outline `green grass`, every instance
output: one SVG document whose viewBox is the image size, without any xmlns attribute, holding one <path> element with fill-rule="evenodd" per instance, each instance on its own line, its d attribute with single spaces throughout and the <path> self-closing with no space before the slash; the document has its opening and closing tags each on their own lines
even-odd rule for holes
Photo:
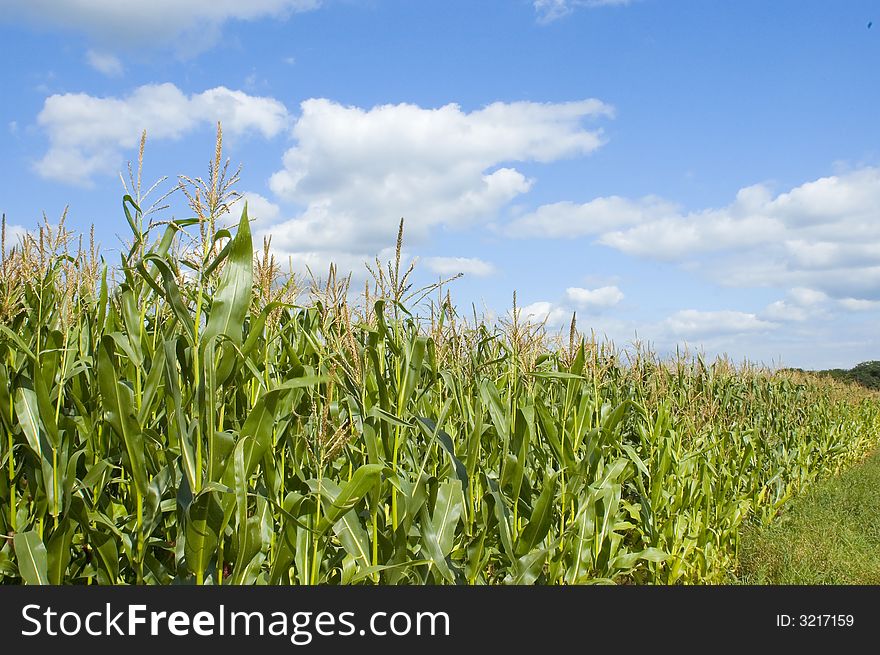
<svg viewBox="0 0 880 655">
<path fill-rule="evenodd" d="M 779 519 L 766 529 L 746 529 L 742 543 L 740 581 L 750 584 L 880 584 L 880 450 L 866 460 L 838 476 L 819 484 L 792 502 Z"/>
</svg>

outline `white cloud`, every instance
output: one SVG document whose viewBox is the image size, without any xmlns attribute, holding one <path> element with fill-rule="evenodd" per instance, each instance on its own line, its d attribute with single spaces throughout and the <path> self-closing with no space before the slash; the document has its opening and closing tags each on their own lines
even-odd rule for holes
<svg viewBox="0 0 880 655">
<path fill-rule="evenodd" d="M 435 226 L 461 226 L 492 219 L 501 207 L 530 189 L 532 182 L 512 166 L 517 162 L 547 162 L 591 152 L 602 144 L 601 131 L 584 128 L 585 119 L 612 115 L 612 109 L 598 100 L 543 104 L 527 102 L 497 103 L 468 113 L 453 103 L 432 110 L 409 104 L 379 106 L 368 109 L 346 106 L 324 99 L 310 99 L 301 104 L 301 114 L 292 131 L 297 143 L 284 154 L 284 167 L 270 178 L 270 188 L 281 198 L 305 207 L 297 217 L 273 226 L 274 245 L 291 252 L 314 252 L 329 250 L 368 254 L 394 242 L 400 217 L 405 217 L 407 243 L 423 241 Z"/>
<path fill-rule="evenodd" d="M 286 268 L 289 263 L 293 272 L 302 276 L 308 276 L 309 272 L 318 279 L 325 279 L 331 264 L 335 266 L 338 278 L 351 275 L 352 284 L 351 291 L 358 292 L 363 290 L 363 280 L 372 280 L 367 265 L 375 270 L 377 257 L 384 266 L 395 257 L 395 248 L 384 248 L 377 253 L 370 254 L 329 249 L 314 251 L 300 251 L 292 252 L 277 248 L 272 240 L 272 251 L 281 265 Z M 262 239 L 262 236 L 271 234 L 263 230 L 259 230 L 254 239 Z M 403 251 L 402 260 L 408 263 L 411 259 L 409 253 Z"/>
<path fill-rule="evenodd" d="M 634 256 L 690 263 L 691 268 L 703 268 L 709 275 L 731 286 L 778 286 L 786 288 L 804 287 L 835 298 L 847 297 L 880 299 L 880 168 L 867 167 L 839 175 L 820 178 L 774 196 L 766 185 L 756 185 L 739 190 L 734 201 L 725 207 L 683 212 L 670 202 L 651 196 L 635 200 L 618 197 L 598 198 L 582 204 L 563 202 L 541 206 L 531 213 L 516 218 L 503 229 L 509 236 L 534 238 L 593 237 L 596 242 Z"/>
<path fill-rule="evenodd" d="M 535 0 L 534 5 L 536 12 L 538 12 L 540 20 L 544 22 L 551 22 L 560 18 L 572 12 L 570 0 Z"/>
<path fill-rule="evenodd" d="M 579 307 L 585 308 L 594 307 L 610 307 L 618 304 L 625 296 L 617 286 L 605 286 L 593 290 L 576 287 L 570 287 L 566 289 L 566 298 Z"/>
<path fill-rule="evenodd" d="M 261 230 L 279 217 L 281 212 L 281 207 L 256 192 L 245 191 L 240 193 L 241 197 L 232 207 L 230 213 L 221 215 L 218 219 L 225 226 L 237 225 L 241 217 L 242 212 L 247 202 L 248 217 L 251 221 L 252 228 L 255 232 Z"/>
<path fill-rule="evenodd" d="M 880 309 L 880 301 L 851 298 L 844 298 L 839 301 L 839 305 L 849 311 L 871 311 Z"/>
<path fill-rule="evenodd" d="M 679 311 L 665 319 L 663 326 L 674 336 L 684 338 L 703 338 L 715 336 L 767 331 L 777 328 L 778 324 L 760 319 L 755 314 L 729 310 L 715 311 L 702 311 L 689 309 Z"/>
<path fill-rule="evenodd" d="M 527 322 L 534 323 L 544 323 L 545 327 L 552 328 L 561 326 L 571 320 L 572 312 L 565 307 L 546 301 L 538 301 L 521 308 L 520 315 L 521 319 Z"/>
<path fill-rule="evenodd" d="M 631 255 L 652 257 L 660 259 L 677 259 L 698 252 L 739 249 L 755 246 L 776 238 L 783 233 L 783 227 L 776 221 L 760 216 L 738 220 L 718 212 L 707 212 L 680 217 L 659 219 L 624 230 L 608 232 L 600 236 L 598 242 Z"/>
<path fill-rule="evenodd" d="M 540 22 L 548 23 L 554 21 L 567 15 L 579 7 L 594 8 L 605 6 L 619 6 L 631 4 L 632 0 L 534 0 L 533 4 L 535 9 L 538 14 Z"/>
<path fill-rule="evenodd" d="M 760 318 L 774 321 L 793 322 L 803 322 L 809 319 L 827 318 L 827 313 L 825 306 L 828 300 L 827 294 L 813 289 L 798 287 L 788 290 L 787 299 L 775 301 L 766 307 L 761 314 Z"/>
<path fill-rule="evenodd" d="M 772 321 L 792 321 L 801 322 L 807 320 L 810 315 L 809 311 L 805 308 L 784 300 L 779 300 L 768 305 L 762 313 L 763 317 Z"/>
<path fill-rule="evenodd" d="M 423 260 L 423 263 L 433 272 L 444 276 L 453 275 L 460 273 L 481 277 L 489 276 L 495 272 L 495 267 L 490 263 L 478 258 L 452 257 L 430 257 Z"/>
<path fill-rule="evenodd" d="M 835 235 L 835 241 L 820 240 L 812 241 L 803 238 L 786 240 L 784 246 L 788 256 L 798 267 L 804 269 L 824 269 L 837 268 L 868 263 L 880 262 L 880 243 L 845 243 L 846 235 Z"/>
<path fill-rule="evenodd" d="M 124 98 L 90 96 L 83 93 L 54 95 L 47 98 L 37 120 L 49 137 L 49 151 L 34 165 L 40 176 L 73 184 L 88 185 L 94 175 L 115 173 L 120 167 L 124 150 L 135 147 L 144 128 L 151 140 L 176 140 L 199 127 L 220 121 L 227 133 L 234 135 L 255 132 L 267 138 L 277 135 L 288 123 L 287 111 L 283 104 L 273 98 L 252 96 L 239 91 L 218 87 L 188 96 L 171 83 L 143 85 Z"/>
<path fill-rule="evenodd" d="M 105 46 L 115 48 L 173 44 L 179 50 L 197 51 L 214 43 L 220 35 L 223 24 L 231 20 L 255 20 L 268 17 L 285 18 L 292 13 L 313 10 L 320 6 L 320 0 L 250 0 L 243 2 L 236 0 L 121 0 L 0 0 L 0 9 L 7 19 L 19 19 L 33 23 L 42 28 L 49 27 L 84 33 Z"/>
<path fill-rule="evenodd" d="M 119 58 L 109 53 L 101 52 L 89 49 L 86 54 L 86 62 L 95 70 L 105 75 L 112 77 L 117 77 L 122 75 L 124 71 L 123 65 Z"/>
<path fill-rule="evenodd" d="M 259 194 L 252 192 L 246 192 L 242 194 L 244 200 L 247 204 L 248 214 L 250 218 L 262 225 L 267 225 L 277 219 L 281 211 L 280 207 Z"/>
<path fill-rule="evenodd" d="M 823 292 L 813 289 L 801 287 L 797 287 L 789 290 L 789 295 L 795 303 L 801 306 L 814 306 L 822 303 L 828 300 L 828 296 Z"/>
<path fill-rule="evenodd" d="M 617 196 L 597 198 L 582 205 L 565 201 L 540 206 L 535 212 L 521 216 L 506 226 L 505 230 L 508 235 L 513 237 L 572 238 L 599 234 L 625 226 L 645 223 L 679 215 L 675 205 L 654 196 L 650 196 L 634 201 Z"/>
<path fill-rule="evenodd" d="M 577 310 L 591 310 L 615 306 L 623 299 L 624 295 L 617 286 L 608 286 L 590 290 L 577 287 L 570 287 L 566 289 L 565 300 L 560 302 L 540 301 L 532 303 L 521 308 L 521 315 L 522 319 L 535 323 L 545 322 L 545 326 L 552 329 L 567 325 Z M 606 320 L 603 325 L 613 327 L 613 332 L 620 335 L 622 323 L 618 320 Z M 596 321 L 597 317 L 593 315 L 588 321 L 593 329 L 597 326 Z M 582 327 L 587 324 L 581 319 L 579 323 Z"/>
<path fill-rule="evenodd" d="M 7 253 L 14 247 L 18 245 L 27 232 L 23 226 L 7 223 L 5 227 L 5 248 Z"/>
<path fill-rule="evenodd" d="M 599 242 L 629 254 L 665 259 L 674 259 L 696 252 L 745 247 L 780 237 L 784 232 L 784 225 L 777 218 L 749 214 L 766 192 L 762 187 L 750 187 L 740 191 L 734 204 L 722 210 L 708 210 L 683 214 L 675 204 L 655 196 L 632 200 L 617 196 L 601 197 L 582 204 L 560 202 L 541 206 L 536 211 L 517 218 L 506 227 L 506 234 L 515 237 L 563 237 L 596 236 Z"/>
</svg>

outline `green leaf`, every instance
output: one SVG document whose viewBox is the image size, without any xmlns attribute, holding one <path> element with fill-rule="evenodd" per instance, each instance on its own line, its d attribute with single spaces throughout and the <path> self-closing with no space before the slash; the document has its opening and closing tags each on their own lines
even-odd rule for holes
<svg viewBox="0 0 880 655">
<path fill-rule="evenodd" d="M 402 383 L 398 400 L 398 409 L 401 413 L 406 408 L 420 378 L 422 366 L 427 346 L 427 337 L 420 336 L 413 339 L 407 351 L 404 372 L 404 378 Z"/>
<path fill-rule="evenodd" d="M 71 546 L 75 530 L 75 524 L 69 519 L 64 519 L 55 531 L 49 541 L 47 552 L 48 556 L 48 580 L 51 585 L 61 585 L 65 580 L 65 573 L 71 559 Z"/>
<path fill-rule="evenodd" d="M 609 568 L 614 569 L 631 569 L 640 560 L 648 561 L 656 563 L 665 561 L 671 557 L 670 555 L 657 548 L 649 548 L 642 551 L 631 553 L 626 553 L 619 555 L 610 563 Z"/>
<path fill-rule="evenodd" d="M 453 543 L 456 527 L 462 515 L 464 499 L 461 482 L 457 480 L 449 480 L 439 485 L 435 504 L 430 523 L 434 535 L 441 552 L 445 557 L 453 550 Z"/>
<path fill-rule="evenodd" d="M 562 472 L 557 472 L 545 478 L 542 491 L 534 507 L 529 521 L 519 538 L 516 545 L 516 554 L 521 557 L 535 548 L 546 536 L 551 526 L 553 515 L 554 503 L 557 486 L 557 480 Z"/>
<path fill-rule="evenodd" d="M 465 466 L 456 455 L 452 438 L 445 430 L 439 428 L 435 421 L 426 417 L 416 417 L 418 423 L 423 433 L 429 438 L 436 438 L 451 459 L 456 476 L 460 481 L 463 488 L 468 490 L 469 484 L 469 477 Z"/>
<path fill-rule="evenodd" d="M 397 571 L 404 569 L 412 568 L 431 563 L 431 560 L 421 559 L 414 559 L 408 561 L 395 564 L 372 566 L 360 569 L 351 579 L 351 584 L 356 584 L 378 573 L 385 571 Z"/>
<path fill-rule="evenodd" d="M 530 552 L 516 560 L 511 571 L 504 579 L 504 583 L 510 585 L 533 585 L 541 573 L 549 551 L 545 549 Z"/>
<path fill-rule="evenodd" d="M 36 359 L 35 355 L 20 337 L 8 327 L 6 325 L 0 324 L 0 333 L 11 339 L 18 347 L 30 360 L 35 361 Z"/>
<path fill-rule="evenodd" d="M 42 443 L 41 427 L 42 423 L 39 417 L 38 403 L 36 394 L 33 390 L 23 386 L 19 386 L 16 395 L 15 407 L 19 422 L 24 433 L 29 447 L 40 460 L 44 458 Z"/>
<path fill-rule="evenodd" d="M 118 437 L 122 439 L 127 456 L 129 472 L 142 496 L 146 496 L 148 485 L 144 448 L 143 434 L 133 415 L 134 405 L 130 389 L 117 379 L 116 371 L 112 361 L 113 341 L 111 337 L 103 336 L 98 352 L 98 373 L 99 385 L 104 402 L 106 419 Z"/>
<path fill-rule="evenodd" d="M 60 511 L 60 500 L 56 496 L 63 490 L 55 484 L 56 471 L 53 466 L 52 449 L 46 438 L 46 433 L 39 409 L 39 402 L 37 394 L 32 390 L 26 387 L 19 387 L 16 395 L 15 410 L 29 446 L 38 459 L 44 489 L 50 510 L 54 514 L 56 506 Z"/>
<path fill-rule="evenodd" d="M 333 530 L 348 553 L 353 556 L 361 567 L 369 567 L 371 563 L 370 556 L 370 543 L 366 531 L 362 525 L 356 511 L 350 510 L 341 516 L 333 526 Z"/>
<path fill-rule="evenodd" d="M 568 533 L 565 545 L 571 564 L 565 576 L 565 581 L 570 584 L 580 584 L 585 576 L 591 572 L 592 566 L 592 546 L 595 539 L 596 523 L 595 496 L 591 494 L 581 501 L 581 507 L 573 523 L 569 524 Z"/>
<path fill-rule="evenodd" d="M 245 450 L 254 440 L 250 437 L 242 437 L 235 446 L 232 457 L 233 482 L 233 490 L 235 498 L 235 511 L 238 531 L 238 558 L 236 564 L 236 571 L 245 564 L 244 555 L 247 548 L 247 539 L 248 535 L 247 524 L 248 520 L 247 505 L 248 477 L 245 462 Z"/>
<path fill-rule="evenodd" d="M 497 480 L 485 476 L 484 481 L 489 488 L 489 496 L 493 501 L 493 509 L 498 526 L 500 538 L 504 549 L 509 558 L 514 562 L 516 558 L 512 538 L 509 511 L 499 488 Z"/>
<path fill-rule="evenodd" d="M 141 343 L 143 332 L 143 322 L 141 319 L 139 310 L 137 306 L 135 297 L 131 290 L 126 289 L 121 295 L 120 300 L 121 309 L 129 343 L 129 347 L 127 351 L 132 358 L 132 361 L 140 368 L 143 364 L 143 352 L 141 347 Z"/>
<path fill-rule="evenodd" d="M 143 519 L 143 529 L 145 537 L 149 537 L 160 523 L 162 518 L 162 511 L 161 507 L 163 495 L 171 483 L 173 475 L 172 470 L 170 466 L 165 466 L 150 482 L 147 495 L 144 500 Z"/>
<path fill-rule="evenodd" d="M 240 439 L 247 437 L 252 437 L 242 446 L 244 459 L 244 476 L 248 477 L 253 473 L 263 456 L 272 445 L 274 428 L 277 420 L 277 414 L 280 410 L 279 401 L 287 389 L 275 389 L 264 394 L 259 398 L 251 410 L 240 430 Z M 222 477 L 223 483 L 230 487 L 235 488 L 235 474 L 232 462 L 227 462 L 226 468 Z"/>
<path fill-rule="evenodd" d="M 229 253 L 234 246 L 234 242 L 228 229 L 221 229 L 215 233 L 211 243 L 212 249 L 216 246 L 220 239 L 225 238 L 229 240 L 222 248 L 214 260 L 205 267 L 202 273 L 204 279 L 211 275 L 212 272 L 228 257 Z"/>
<path fill-rule="evenodd" d="M 368 412 L 367 416 L 370 417 L 376 418 L 393 426 L 403 428 L 407 428 L 411 426 L 408 423 L 396 417 L 392 414 L 382 409 L 378 405 L 374 405 Z"/>
<path fill-rule="evenodd" d="M 151 262 L 160 273 L 162 277 L 164 291 L 161 295 L 167 300 L 173 311 L 175 316 L 183 327 L 183 335 L 193 347 L 195 343 L 195 326 L 193 318 L 189 310 L 184 304 L 180 295 L 180 291 L 173 272 L 164 258 L 152 253 L 146 256 L 145 260 Z M 144 279 L 154 285 L 152 277 L 143 264 L 139 264 L 138 269 Z"/>
<path fill-rule="evenodd" d="M 19 573 L 26 584 L 31 585 L 49 585 L 47 551 L 45 546 L 36 531 L 31 531 L 16 533 L 13 538 L 13 542 Z"/>
<path fill-rule="evenodd" d="M 464 497 L 460 481 L 456 479 L 446 481 L 438 486 L 435 505 L 432 514 L 428 518 L 426 508 L 422 508 L 421 532 L 422 542 L 425 551 L 441 575 L 449 582 L 455 582 L 455 577 L 446 560 L 447 556 L 452 552 L 456 527 L 461 517 L 463 510 Z"/>
<path fill-rule="evenodd" d="M 188 569 L 197 576 L 202 574 L 206 571 L 211 560 L 216 555 L 216 551 L 219 540 L 219 530 L 223 520 L 223 512 L 212 490 L 204 490 L 195 497 L 186 512 L 185 531 L 185 543 L 184 550 Z"/>
<path fill-rule="evenodd" d="M 355 471 L 351 478 L 342 488 L 338 495 L 325 510 L 324 514 L 316 529 L 320 534 L 324 534 L 339 518 L 357 505 L 375 485 L 379 480 L 384 467 L 376 464 L 364 464 Z"/>
<path fill-rule="evenodd" d="M 55 418 L 55 409 L 50 401 L 49 394 L 39 363 L 35 360 L 34 365 L 33 377 L 34 389 L 36 396 L 40 419 L 42 424 L 45 429 L 47 439 L 50 445 L 54 449 L 58 449 L 61 445 L 57 426 Z"/>
<path fill-rule="evenodd" d="M 130 253 L 132 254 L 136 252 L 140 244 L 143 240 L 143 235 L 137 222 L 136 222 L 129 209 L 129 204 L 133 208 L 139 217 L 142 212 L 130 194 L 123 195 L 123 208 L 125 216 L 133 233 L 133 244 Z"/>
<path fill-rule="evenodd" d="M 291 306 L 280 302 L 271 302 L 264 306 L 256 318 L 252 316 L 249 322 L 248 330 L 248 334 L 242 346 L 241 350 L 243 357 L 247 358 L 256 346 L 260 337 L 263 333 L 266 322 L 271 312 L 281 307 L 287 307 Z"/>
<path fill-rule="evenodd" d="M 117 584 L 119 576 L 119 554 L 117 545 L 118 541 L 118 537 L 112 532 L 102 532 L 95 530 L 89 531 L 88 542 L 97 556 L 96 559 L 101 568 L 107 575 L 109 584 Z"/>
<path fill-rule="evenodd" d="M 508 439 L 510 431 L 507 413 L 503 405 L 496 385 L 489 380 L 485 379 L 481 382 L 480 389 L 480 395 L 482 399 L 484 407 L 488 410 L 498 437 L 504 440 Z"/>
<path fill-rule="evenodd" d="M 242 332 L 244 321 L 251 300 L 253 273 L 253 251 L 250 227 L 245 203 L 237 233 L 230 244 L 227 260 L 214 294 L 210 313 L 202 338 L 205 343 L 215 336 L 224 335 L 238 346 L 242 343 Z"/>
<path fill-rule="evenodd" d="M 157 394 L 164 375 L 166 357 L 161 350 L 153 356 L 149 374 L 144 385 L 140 409 L 138 413 L 138 422 L 143 425 L 153 411 L 152 403 Z"/>
</svg>

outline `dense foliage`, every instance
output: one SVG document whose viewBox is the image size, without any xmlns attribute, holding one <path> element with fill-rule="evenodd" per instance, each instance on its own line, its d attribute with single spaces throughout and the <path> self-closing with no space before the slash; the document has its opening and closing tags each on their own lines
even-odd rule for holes
<svg viewBox="0 0 880 655">
<path fill-rule="evenodd" d="M 816 374 L 830 377 L 843 382 L 859 384 L 869 389 L 880 390 L 880 361 L 867 361 L 859 364 L 850 369 L 833 369 L 817 371 Z"/>
<path fill-rule="evenodd" d="M 235 233 L 214 229 L 213 215 L 166 224 L 160 239 L 150 240 L 136 201 L 127 196 L 123 204 L 134 239 L 114 274 L 91 249 L 70 254 L 63 234 L 41 231 L 4 259 L 0 295 L 0 535 L 0 582 L 166 584 L 176 580 L 215 584 L 362 583 L 691 583 L 721 581 L 736 557 L 739 526 L 749 516 L 766 523 L 799 488 L 864 455 L 875 444 L 880 410 L 876 396 L 809 378 L 687 359 L 662 363 L 646 352 L 621 353 L 571 330 L 567 343 L 548 344 L 538 327 L 521 323 L 517 309 L 501 326 L 462 320 L 442 292 L 427 319 L 409 314 L 407 277 L 397 261 L 377 271 L 361 302 L 351 304 L 346 283 L 330 276 L 304 307 L 291 303 L 267 253 L 256 261 L 246 211 Z M 178 241 L 188 227 L 200 227 L 197 247 L 182 250 Z"/>
</svg>

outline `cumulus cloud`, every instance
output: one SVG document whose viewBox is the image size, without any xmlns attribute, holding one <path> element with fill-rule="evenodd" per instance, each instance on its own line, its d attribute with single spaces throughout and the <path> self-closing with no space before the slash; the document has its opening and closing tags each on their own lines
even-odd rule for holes
<svg viewBox="0 0 880 655">
<path fill-rule="evenodd" d="M 422 261 L 432 272 L 442 275 L 455 275 L 459 273 L 481 277 L 489 276 L 495 272 L 495 267 L 490 263 L 478 258 L 452 257 L 428 257 Z"/>
<path fill-rule="evenodd" d="M 804 322 L 810 319 L 828 318 L 828 295 L 823 292 L 813 289 L 801 287 L 797 287 L 787 291 L 787 298 L 775 301 L 767 306 L 760 314 L 760 318 L 772 321 L 791 322 Z"/>
<path fill-rule="evenodd" d="M 702 311 L 691 309 L 678 311 L 664 320 L 663 325 L 674 337 L 689 339 L 697 339 L 722 335 L 727 335 L 769 331 L 778 327 L 777 323 L 760 319 L 756 314 L 728 310 L 716 311 Z"/>
<path fill-rule="evenodd" d="M 783 233 L 782 226 L 775 221 L 764 217 L 750 217 L 739 220 L 717 212 L 706 212 L 682 217 L 659 219 L 624 230 L 613 231 L 600 235 L 598 242 L 631 255 L 671 260 L 675 260 L 699 252 L 742 249 L 752 247 L 777 238 Z"/>
<path fill-rule="evenodd" d="M 812 289 L 801 287 L 795 287 L 788 292 L 793 302 L 801 306 L 809 307 L 813 307 L 821 304 L 828 300 L 828 296 L 824 292 Z"/>
<path fill-rule="evenodd" d="M 23 226 L 15 224 L 5 224 L 5 241 L 4 243 L 7 254 L 14 247 L 19 244 L 27 232 Z"/>
<path fill-rule="evenodd" d="M 521 308 L 521 317 L 525 320 L 535 323 L 544 322 L 546 327 L 553 329 L 569 324 L 574 313 L 581 317 L 584 312 L 589 316 L 588 322 L 595 328 L 597 319 L 601 314 L 601 310 L 616 306 L 624 297 L 623 292 L 616 286 L 605 286 L 594 289 L 589 289 L 577 287 L 568 287 L 563 298 L 557 301 L 549 301 L 545 300 L 534 302 Z M 620 335 L 622 323 L 618 320 L 606 320 L 601 323 L 607 326 L 614 326 L 614 332 Z"/>
<path fill-rule="evenodd" d="M 405 218 L 407 243 L 423 242 L 432 229 L 440 225 L 453 227 L 491 220 L 503 206 L 530 189 L 532 181 L 514 167 L 517 162 L 549 162 L 592 152 L 602 144 L 601 130 L 584 127 L 585 120 L 613 115 L 611 107 L 597 100 L 544 104 L 528 102 L 496 103 L 468 113 L 455 103 L 432 109 L 409 104 L 385 105 L 369 109 L 345 106 L 323 98 L 304 101 L 292 132 L 297 143 L 284 154 L 283 168 L 270 177 L 270 188 L 280 198 L 304 208 L 296 217 L 272 226 L 273 245 L 288 252 L 316 253 L 329 250 L 368 254 L 394 242 L 400 217 Z"/>
<path fill-rule="evenodd" d="M 234 0 L 124 0 L 0 0 L 0 9 L 7 20 L 21 20 L 38 25 L 83 33 L 105 46 L 115 48 L 173 44 L 177 47 L 197 51 L 214 43 L 219 36 L 224 23 L 233 20 L 255 20 L 268 17 L 284 18 L 293 13 L 313 10 L 320 6 L 320 0 L 249 0 L 245 3 Z"/>
<path fill-rule="evenodd" d="M 880 301 L 852 298 L 844 298 L 839 301 L 839 305 L 843 308 L 849 311 L 853 311 L 857 312 L 862 311 L 867 311 L 880 310 Z"/>
<path fill-rule="evenodd" d="M 606 286 L 591 290 L 577 287 L 570 287 L 566 289 L 566 295 L 567 299 L 577 306 L 583 308 L 601 308 L 610 307 L 618 304 L 625 296 L 617 286 Z"/>
<path fill-rule="evenodd" d="M 117 77 L 123 74 L 124 68 L 119 58 L 109 53 L 101 52 L 89 49 L 86 54 L 86 60 L 90 67 L 101 73 L 110 77 Z"/>
<path fill-rule="evenodd" d="M 537 301 L 521 308 L 520 315 L 523 320 L 532 323 L 544 323 L 545 327 L 550 328 L 554 328 L 559 327 L 571 320 L 572 312 L 564 307 L 548 301 Z"/>
<path fill-rule="evenodd" d="M 810 316 L 810 312 L 805 308 L 789 301 L 783 300 L 778 300 L 768 305 L 762 313 L 763 317 L 772 321 L 792 321 L 801 322 L 807 320 Z"/>
<path fill-rule="evenodd" d="M 240 193 L 241 197 L 234 204 L 229 213 L 221 215 L 218 219 L 221 224 L 228 226 L 237 225 L 246 202 L 248 215 L 254 232 L 259 232 L 278 218 L 282 208 L 257 192 L 245 191 Z"/>
<path fill-rule="evenodd" d="M 362 253 L 328 249 L 316 251 L 299 251 L 293 252 L 276 249 L 274 239 L 272 245 L 273 251 L 281 255 L 282 261 L 288 261 L 292 266 L 293 271 L 301 275 L 312 275 L 320 280 L 328 273 L 330 265 L 334 265 L 340 277 L 350 275 L 354 283 L 353 287 L 361 290 L 363 280 L 371 279 L 367 268 L 367 264 L 375 269 L 375 264 L 377 257 L 381 263 L 391 261 L 394 257 L 395 253 L 393 248 L 385 248 L 373 255 Z M 404 260 L 409 261 L 409 257 L 405 255 Z"/>
<path fill-rule="evenodd" d="M 651 196 L 637 200 L 618 197 L 598 198 L 582 204 L 563 202 L 545 205 L 508 223 L 503 229 L 510 237 L 549 238 L 589 237 L 598 243 L 637 257 L 692 263 L 695 268 L 702 266 L 707 274 L 735 286 L 777 286 L 791 288 L 805 287 L 836 298 L 852 297 L 880 300 L 880 168 L 867 167 L 838 175 L 820 178 L 776 195 L 765 184 L 742 188 L 728 206 L 684 212 L 670 202 Z M 782 305 L 771 311 L 786 311 Z"/>
<path fill-rule="evenodd" d="M 247 202 L 248 216 L 261 225 L 267 225 L 276 220 L 279 216 L 281 212 L 281 208 L 276 204 L 259 194 L 254 192 L 246 192 L 242 194 L 245 202 Z"/>
<path fill-rule="evenodd" d="M 869 264 L 880 261 L 880 243 L 847 243 L 839 235 L 835 235 L 835 241 L 821 240 L 811 241 L 805 238 L 791 239 L 784 241 L 784 247 L 788 256 L 799 268 L 804 269 L 823 270 L 863 264 Z"/>
<path fill-rule="evenodd" d="M 586 203 L 580 204 L 564 201 L 540 206 L 536 211 L 520 216 L 505 227 L 505 231 L 508 236 L 519 238 L 574 238 L 601 234 L 626 226 L 643 224 L 678 216 L 678 209 L 675 205 L 655 196 L 650 196 L 637 200 L 631 200 L 617 196 L 597 198 Z"/>
<path fill-rule="evenodd" d="M 632 200 L 617 196 L 601 197 L 582 204 L 560 202 L 541 206 L 535 211 L 517 218 L 504 228 L 511 237 L 564 237 L 595 236 L 598 242 L 630 254 L 661 259 L 674 259 L 697 252 L 747 247 L 781 236 L 784 232 L 784 225 L 774 217 L 751 213 L 766 193 L 764 187 L 750 187 L 740 191 L 735 202 L 725 209 L 683 213 L 675 204 L 655 196 Z"/>
<path fill-rule="evenodd" d="M 605 6 L 619 6 L 631 4 L 632 0 L 534 0 L 533 4 L 538 16 L 540 22 L 547 23 L 552 22 L 569 14 L 577 8 L 581 7 L 594 8 Z"/>
<path fill-rule="evenodd" d="M 37 121 L 49 138 L 49 149 L 34 167 L 41 176 L 76 185 L 88 185 L 95 175 L 116 173 L 122 163 L 123 151 L 135 147 L 142 131 L 146 129 L 152 140 L 176 140 L 202 126 L 220 121 L 227 133 L 235 135 L 254 133 L 270 138 L 280 133 L 288 123 L 287 110 L 282 103 L 272 98 L 253 96 L 223 87 L 217 87 L 197 94 L 187 95 L 172 83 L 143 85 L 126 97 L 96 97 L 80 92 L 47 97 Z"/>
</svg>

